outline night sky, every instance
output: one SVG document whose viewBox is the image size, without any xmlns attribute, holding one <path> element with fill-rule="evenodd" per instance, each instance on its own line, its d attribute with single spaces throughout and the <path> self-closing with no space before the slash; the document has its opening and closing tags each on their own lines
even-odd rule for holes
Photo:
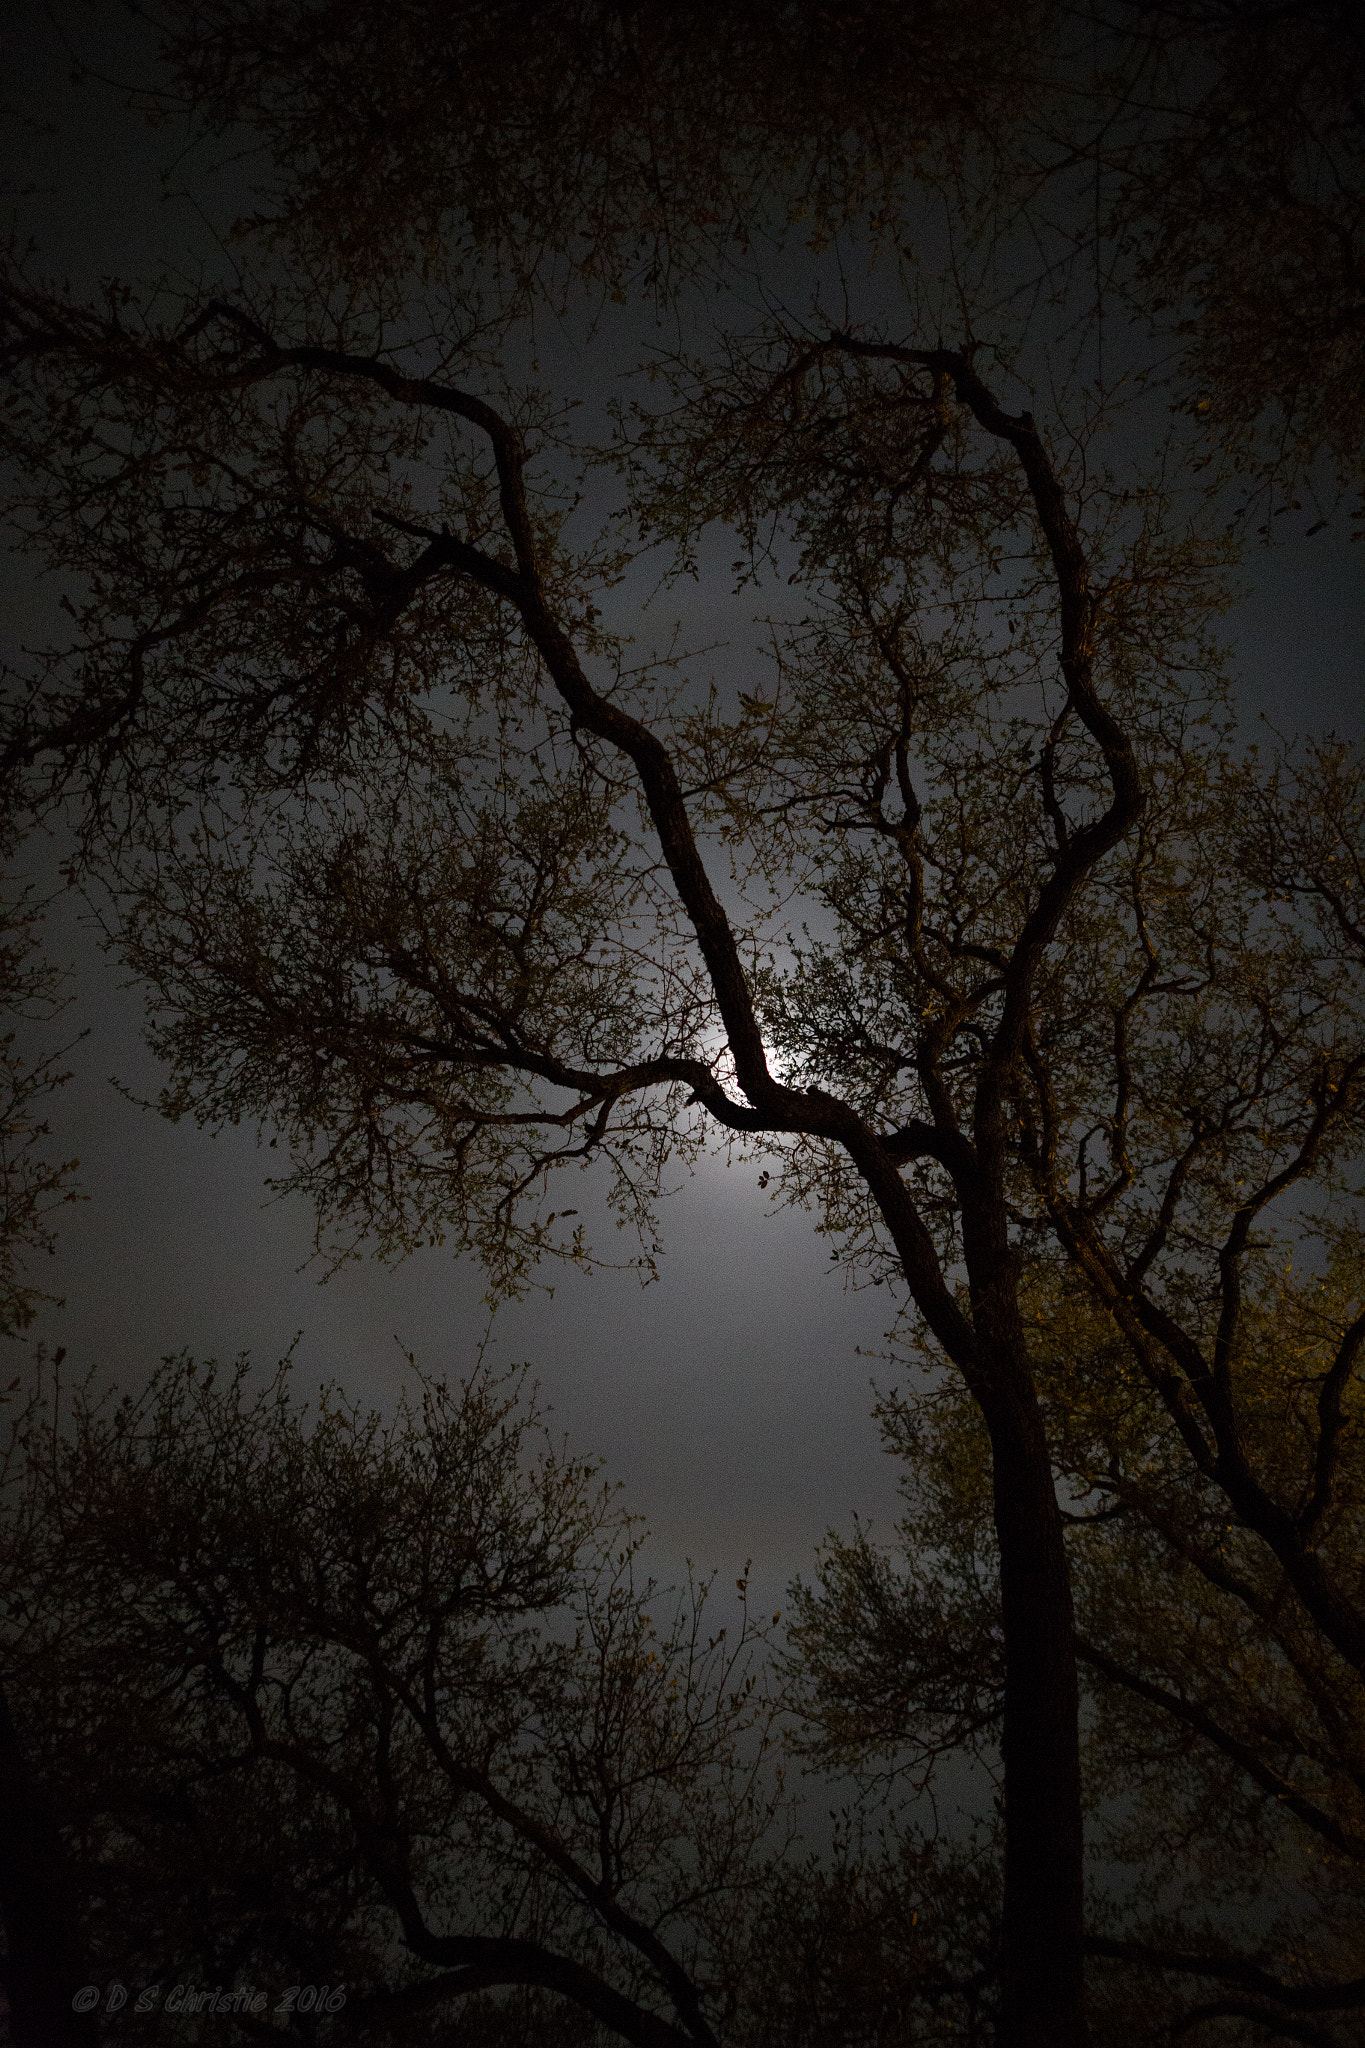
<svg viewBox="0 0 1365 2048">
<path fill-rule="evenodd" d="M 576 1450 L 599 1453 L 655 1534 L 650 1555 L 675 1572 L 686 1555 L 730 1578 L 752 1556 L 761 1597 L 774 1603 L 831 1522 L 847 1527 L 852 1510 L 885 1526 L 893 1510 L 895 1471 L 878 1450 L 868 1379 L 895 1377 L 872 1359 L 888 1319 L 885 1293 L 847 1294 L 810 1217 L 768 1214 L 754 1164 L 705 1164 L 663 1207 L 661 1281 L 644 1291 L 630 1274 L 554 1275 L 555 1293 L 503 1308 L 488 1335 L 479 1272 L 436 1250 L 394 1269 L 354 1263 L 321 1285 L 309 1257 L 312 1219 L 300 1199 L 264 1206 L 262 1184 L 272 1160 L 243 1129 L 217 1136 L 167 1124 L 116 1091 L 111 1075 L 137 1096 L 156 1093 L 157 1069 L 138 1039 L 142 1003 L 98 950 L 71 896 L 53 910 L 52 952 L 72 965 L 72 1002 L 63 1033 L 89 1032 L 71 1058 L 78 1075 L 54 1107 L 55 1145 L 80 1156 L 84 1205 L 66 1212 L 58 1255 L 35 1276 L 66 1299 L 42 1315 L 35 1334 L 128 1385 L 163 1355 L 183 1349 L 227 1359 L 244 1349 L 268 1366 L 299 1333 L 299 1386 L 335 1375 L 356 1398 L 389 1404 L 403 1380 L 406 1350 L 430 1373 L 467 1372 L 484 1335 L 495 1361 L 528 1361 Z M 72 59 L 39 5 L 12 0 L 3 34 L 6 194 L 41 248 L 41 268 L 81 289 L 108 272 L 131 277 L 218 260 L 210 231 L 250 180 L 241 165 L 210 178 L 206 159 L 182 163 L 163 202 L 158 174 L 181 147 L 174 124 L 152 131 L 125 110 L 113 84 L 71 81 Z M 1247 598 L 1226 624 L 1239 658 L 1239 705 L 1249 732 L 1263 714 L 1282 730 L 1362 731 L 1359 653 L 1365 610 L 1360 548 L 1328 533 L 1252 557 Z M 98 70 L 145 83 L 146 43 L 113 7 L 61 9 L 71 45 Z M 0 629 L 11 657 L 44 613 L 23 566 L 7 569 Z M 685 628 L 693 643 L 733 630 L 699 614 L 695 601 Z M 603 1213 L 595 1243 L 610 1253 L 611 1226 Z"/>
</svg>

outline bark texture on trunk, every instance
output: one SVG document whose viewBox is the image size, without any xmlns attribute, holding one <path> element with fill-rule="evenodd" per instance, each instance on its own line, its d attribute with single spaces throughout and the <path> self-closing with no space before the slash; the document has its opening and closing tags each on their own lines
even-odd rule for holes
<svg viewBox="0 0 1365 2048">
<path fill-rule="evenodd" d="M 1001 2048 L 1086 2048 L 1083 1935 L 1083 1846 L 1078 1717 L 1079 1705 L 1069 1570 L 1041 1412 L 1026 1368 L 1014 1367 L 983 1405 L 992 1445 L 994 1510 L 1000 1557 L 1006 1677 L 1003 1742 L 1005 1790 L 1005 1871 L 1002 1942 Z"/>
</svg>

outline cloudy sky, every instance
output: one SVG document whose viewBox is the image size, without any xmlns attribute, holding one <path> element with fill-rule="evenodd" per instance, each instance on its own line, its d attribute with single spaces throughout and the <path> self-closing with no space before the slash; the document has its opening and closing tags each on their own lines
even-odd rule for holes
<svg viewBox="0 0 1365 2048">
<path fill-rule="evenodd" d="M 876 1448 L 869 1383 L 887 1315 L 884 1294 L 846 1294 L 809 1217 L 767 1214 L 754 1166 L 704 1165 L 665 1205 L 660 1283 L 643 1291 L 629 1275 L 561 1276 L 554 1293 L 503 1309 L 489 1333 L 478 1274 L 443 1252 L 427 1252 L 397 1269 L 355 1263 L 322 1284 L 308 1262 L 312 1221 L 300 1203 L 264 1199 L 265 1160 L 250 1132 L 210 1135 L 165 1123 L 127 1097 L 156 1093 L 157 1071 L 139 1041 L 141 1006 L 94 944 L 73 898 L 53 911 L 53 950 L 72 966 L 70 1030 L 88 1033 L 71 1058 L 77 1074 L 53 1114 L 59 1144 L 80 1157 L 84 1204 L 70 1212 L 45 1280 L 66 1302 L 41 1317 L 43 1340 L 129 1384 L 168 1351 L 274 1360 L 297 1336 L 300 1381 L 336 1376 L 357 1396 L 389 1402 L 402 1382 L 408 1350 L 431 1372 L 466 1370 L 485 1337 L 495 1360 L 529 1360 L 574 1447 L 599 1453 L 653 1528 L 658 1558 L 719 1567 L 727 1579 L 751 1556 L 765 1601 L 806 1563 L 824 1528 L 858 1513 L 884 1522 L 893 1509 L 894 1472 Z M 43 268 L 80 288 L 105 273 L 151 274 L 168 258 L 190 262 L 212 242 L 200 167 L 175 164 L 175 128 L 151 131 L 124 111 L 115 83 L 71 80 L 73 50 L 116 81 L 144 65 L 136 36 L 111 9 L 64 8 L 67 48 L 36 0 L 12 0 L 2 38 L 6 191 L 42 247 Z M 1265 715 L 1281 729 L 1361 731 L 1361 550 L 1327 533 L 1252 559 L 1246 599 L 1227 625 L 1237 651 L 1241 710 L 1249 730 Z M 26 582 L 10 572 L 0 629 L 11 656 L 42 609 Z M 214 185 L 218 203 L 242 173 L 229 169 Z"/>
</svg>

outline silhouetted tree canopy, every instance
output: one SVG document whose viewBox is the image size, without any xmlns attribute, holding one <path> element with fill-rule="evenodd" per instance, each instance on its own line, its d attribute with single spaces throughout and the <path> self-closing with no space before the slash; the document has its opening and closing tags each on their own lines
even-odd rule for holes
<svg viewBox="0 0 1365 2048">
<path fill-rule="evenodd" d="M 259 136 L 275 182 L 237 238 L 234 281 L 69 295 L 16 259 L 0 310 L 17 534 L 59 580 L 70 631 L 14 678 L 2 747 L 12 819 L 61 812 L 123 958 L 147 989 L 170 1115 L 268 1126 L 334 1255 L 450 1240 L 512 1293 L 556 1259 L 590 1262 L 602 1196 L 649 1272 L 664 1174 L 711 1144 L 758 1165 L 771 1198 L 809 1206 L 853 1283 L 889 1284 L 958 1403 L 933 1443 L 899 1407 L 891 1426 L 917 1445 L 940 1556 L 905 1584 L 890 1634 L 900 1693 L 839 1588 L 882 1584 L 873 1551 L 837 1548 L 802 1625 L 834 1674 L 815 1700 L 835 1747 L 1000 1748 L 1003 1876 L 941 1995 L 979 2005 L 1009 2048 L 1074 2048 L 1087 2038 L 1085 1954 L 1179 1978 L 1191 1956 L 1086 1919 L 1079 1658 L 1104 1719 L 1096 1781 L 1179 1738 L 1199 1745 L 1190 1801 L 1232 1765 L 1248 1842 L 1274 1798 L 1350 1864 L 1365 1648 L 1358 1552 L 1359 1176 L 1365 1057 L 1361 758 L 1327 737 L 1262 756 L 1242 745 L 1218 623 L 1247 524 L 1337 504 L 1360 452 L 1360 30 L 1338 7 L 1051 10 L 228 4 L 165 9 L 170 78 L 209 130 Z M 1293 2013 L 1359 2007 L 1357 1894 L 1342 1886 L 1334 1954 L 1217 1952 L 1219 2016 L 1330 2040 Z M 771 648 L 708 690 L 676 643 L 652 644 L 651 587 L 692 577 L 764 605 Z M 857 1867 L 852 1850 L 827 1881 L 827 1919 L 785 1911 L 789 1954 L 842 1926 L 824 1982 L 881 1953 L 916 1854 Z M 672 2015 L 642 2020 L 538 1977 L 632 2040 L 743 2038 L 719 1980 L 678 1979 L 636 1942 Z M 1236 1705 L 1194 1654 L 1244 1625 L 1286 1694 Z M 542 370 L 553 331 L 575 336 L 596 419 L 579 431 L 568 372 Z M 387 1889 L 413 1955 L 456 1942 Z M 1160 1854 L 1188 1792 L 1176 1783 L 1141 1852 Z M 1269 1350 L 1275 1316 L 1295 1331 L 1303 1383 Z M 338 1798 L 364 1860 L 370 1793 Z M 856 1732 L 864 1684 L 901 1717 Z M 494 1962 L 451 1991 L 527 1983 Z M 1208 1531 L 1222 1519 L 1238 1563 L 1214 1569 Z M 953 1432 L 977 1477 L 955 1506 Z M 1099 1490 L 1101 1535 L 1070 1519 Z M 1167 1608 L 1173 1558 L 1196 1574 Z"/>
</svg>

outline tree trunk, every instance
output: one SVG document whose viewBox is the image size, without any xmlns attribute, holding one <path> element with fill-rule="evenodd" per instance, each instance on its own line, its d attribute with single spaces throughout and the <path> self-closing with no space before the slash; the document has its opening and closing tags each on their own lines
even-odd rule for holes
<svg viewBox="0 0 1365 2048">
<path fill-rule="evenodd" d="M 981 1403 L 992 1443 L 994 1512 L 1000 1555 L 1005 1663 L 1003 1755 L 1005 1786 L 1005 1872 L 1003 1918 L 1001 2048 L 1084 2048 L 1083 1853 L 1077 1683 L 1069 1570 L 1042 1418 L 1027 1364 L 1010 1359 Z"/>
<path fill-rule="evenodd" d="M 1005 1876 L 1002 1927 L 1000 2048 L 1086 2048 L 1083 1924 L 1084 1889 L 1078 1686 L 1069 1564 L 1044 1423 L 1032 1372 L 1018 1294 L 1021 1255 L 1010 1243 L 1005 1202 L 989 1192 L 1004 1179 L 997 1157 L 996 1171 L 962 1203 L 962 1241 L 971 1292 L 970 1322 L 946 1296 L 935 1256 L 898 1178 L 863 1170 L 896 1242 L 911 1294 L 981 1410 L 992 1446 L 994 1517 L 1000 1563 L 1005 1675 L 1003 1750 L 1005 1790 Z"/>
<path fill-rule="evenodd" d="M 16 2048 L 97 2048 L 99 2033 L 96 2015 L 73 2011 L 72 1997 L 87 1982 L 60 1838 L 45 1798 L 23 1759 L 4 1692 L 0 1687 L 0 1898 L 7 1948 L 4 1970 L 10 2013 L 10 2037 Z"/>
</svg>

